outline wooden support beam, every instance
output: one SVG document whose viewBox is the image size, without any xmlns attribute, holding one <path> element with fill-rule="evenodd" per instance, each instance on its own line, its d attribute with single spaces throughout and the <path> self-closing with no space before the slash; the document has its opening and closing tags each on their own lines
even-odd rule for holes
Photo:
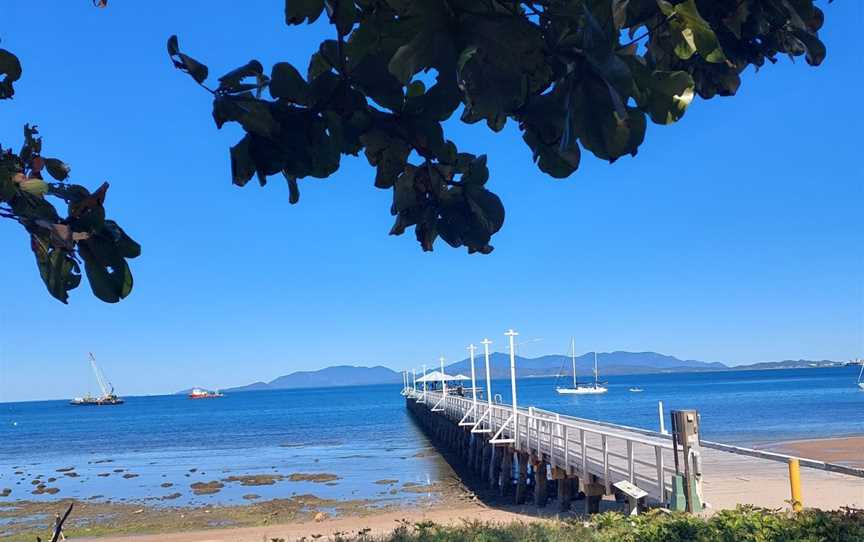
<svg viewBox="0 0 864 542">
<path fill-rule="evenodd" d="M 504 497 L 511 493 L 512 489 L 513 454 L 513 450 L 509 447 L 502 448 L 501 467 L 498 486 L 500 496 Z"/>
<path fill-rule="evenodd" d="M 516 504 L 523 504 L 526 498 L 528 475 L 528 454 L 523 452 L 516 452 L 517 462 L 517 477 L 515 499 Z"/>
<path fill-rule="evenodd" d="M 570 480 L 565 478 L 557 480 L 557 502 L 559 511 L 564 512 L 568 511 L 570 509 L 572 497 L 572 484 Z"/>
<path fill-rule="evenodd" d="M 538 461 L 533 464 L 532 470 L 534 474 L 534 502 L 536 506 L 541 507 L 545 506 L 548 497 L 547 488 L 548 475 L 547 474 L 547 464 L 543 461 Z"/>
<path fill-rule="evenodd" d="M 591 482 L 583 482 L 582 489 L 585 495 L 585 514 L 593 514 L 599 512 L 599 505 L 605 492 L 605 485 L 596 481 L 596 477 L 591 476 L 592 480 Z"/>
<path fill-rule="evenodd" d="M 488 482 L 490 489 L 494 489 L 497 487 L 500 475 L 503 448 L 493 446 L 489 472 L 488 475 Z"/>
</svg>

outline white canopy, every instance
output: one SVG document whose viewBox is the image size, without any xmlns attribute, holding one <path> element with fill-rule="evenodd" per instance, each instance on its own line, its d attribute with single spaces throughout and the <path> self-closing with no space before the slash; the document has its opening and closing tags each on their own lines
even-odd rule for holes
<svg viewBox="0 0 864 542">
<path fill-rule="evenodd" d="M 461 374 L 453 375 L 449 375 L 440 371 L 432 371 L 421 377 L 416 380 L 418 383 L 427 382 L 440 382 L 442 379 L 446 381 L 452 381 L 456 380 L 460 381 L 465 380 L 469 380 L 471 379 Z"/>
</svg>

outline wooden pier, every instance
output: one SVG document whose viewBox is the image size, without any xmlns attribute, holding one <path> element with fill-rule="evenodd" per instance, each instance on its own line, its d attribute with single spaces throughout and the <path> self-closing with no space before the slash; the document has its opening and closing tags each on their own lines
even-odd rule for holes
<svg viewBox="0 0 864 542">
<path fill-rule="evenodd" d="M 502 495 L 511 495 L 516 503 L 524 503 L 530 497 L 537 506 L 544 506 L 553 492 L 561 509 L 568 509 L 575 498 L 584 498 L 585 513 L 597 512 L 601 498 L 607 495 L 623 496 L 615 486 L 624 481 L 647 493 L 648 504 L 665 506 L 671 496 L 675 461 L 671 436 L 658 432 L 572 417 L 531 407 L 526 408 L 452 394 L 447 390 L 425 391 L 409 384 L 406 377 L 405 395 L 407 407 L 419 424 L 437 445 L 448 447 Z M 782 481 L 788 456 L 702 441 L 698 455 L 690 457 L 700 501 L 716 508 L 726 508 L 745 503 L 766 506 L 782 506 L 789 497 L 788 482 Z M 809 504 L 836 508 L 840 506 L 864 507 L 864 470 L 803 459 L 801 465 L 809 468 L 806 480 L 820 497 L 829 501 Z M 773 485 L 768 499 L 764 498 L 766 484 Z M 832 493 L 842 500 L 830 501 Z"/>
</svg>

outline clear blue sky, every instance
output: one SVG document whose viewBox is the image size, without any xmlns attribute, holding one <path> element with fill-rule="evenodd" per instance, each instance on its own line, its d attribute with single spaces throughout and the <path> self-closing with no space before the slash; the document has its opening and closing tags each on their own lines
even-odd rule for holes
<svg viewBox="0 0 864 542">
<path fill-rule="evenodd" d="M 86 390 L 86 353 L 93 350 L 122 395 L 168 392 L 194 385 L 224 387 L 337 363 L 378 364 L 399 368 L 433 362 L 440 354 L 461 359 L 465 345 L 489 335 L 502 349 L 504 329 L 514 327 L 526 338 L 544 338 L 522 349 L 525 356 L 565 351 L 573 334 L 579 350 L 653 350 L 686 358 L 737 363 L 794 358 L 845 359 L 862 354 L 864 207 L 860 98 L 864 74 L 860 44 L 861 2 L 823 3 L 828 58 L 818 70 L 786 59 L 757 73 L 748 70 L 737 98 L 696 101 L 681 122 L 671 127 L 651 125 L 639 155 L 610 165 L 586 155 L 578 173 L 560 182 L 538 173 L 512 122 L 500 135 L 452 121 L 447 132 L 465 151 L 489 154 L 490 186 L 505 202 L 508 217 L 491 256 L 468 255 L 439 243 L 434 253 L 422 253 L 412 234 L 388 237 L 390 193 L 373 188 L 374 171 L 363 158 L 344 160 L 342 169 L 330 179 L 301 181 L 301 204 L 289 206 L 287 188 L 277 177 L 263 190 L 253 183 L 243 189 L 230 185 L 228 149 L 242 134 L 234 124 L 218 132 L 211 121 L 209 96 L 171 66 L 165 52 L 166 37 L 177 32 L 183 49 L 207 62 L 215 76 L 257 57 L 266 67 L 286 59 L 305 71 L 308 56 L 331 30 L 325 25 L 286 28 L 280 0 L 245 2 L 111 2 L 107 10 L 92 9 L 87 1 L 5 0 L 0 8 L 2 46 L 18 54 L 25 68 L 14 101 L 0 104 L 0 143 L 19 146 L 23 122 L 38 123 L 45 138 L 45 151 L 72 164 L 74 181 L 93 187 L 109 179 L 108 210 L 143 246 L 143 256 L 132 262 L 136 285 L 131 297 L 117 305 L 101 304 L 83 283 L 66 307 L 49 297 L 40 281 L 25 233 L 12 223 L 0 223 L 3 254 L 0 317 L 0 401 L 72 396 Z"/>
</svg>

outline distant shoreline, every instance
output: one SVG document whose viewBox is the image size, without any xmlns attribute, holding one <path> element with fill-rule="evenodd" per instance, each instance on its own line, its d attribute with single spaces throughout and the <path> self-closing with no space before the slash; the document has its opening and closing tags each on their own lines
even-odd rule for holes
<svg viewBox="0 0 864 542">
<path fill-rule="evenodd" d="M 644 371 L 629 373 L 607 373 L 607 376 L 638 376 L 664 374 L 721 373 L 740 371 L 754 371 L 835 369 L 846 367 L 846 363 L 834 362 L 836 365 L 806 366 L 801 367 L 797 366 L 767 367 L 750 365 L 721 368 L 682 368 L 673 370 L 663 369 L 648 369 Z M 245 386 L 231 388 L 217 388 L 226 394 L 240 393 L 297 390 L 308 390 L 389 385 L 397 386 L 401 384 L 398 380 L 391 382 L 383 382 L 356 384 L 344 383 L 320 386 L 303 386 L 279 388 L 239 389 Z M 176 392 L 135 395 L 123 395 L 124 398 L 141 398 L 186 395 L 189 389 L 185 389 Z M 23 403 L 58 401 L 68 401 L 70 397 L 60 397 L 47 399 L 33 399 L 13 401 L 0 400 L 0 405 Z M 525 375 L 517 377 L 517 380 L 533 380 L 547 378 L 557 378 L 564 375 L 550 374 L 541 375 Z M 494 376 L 492 380 L 506 380 L 510 377 L 500 376 Z"/>
</svg>

